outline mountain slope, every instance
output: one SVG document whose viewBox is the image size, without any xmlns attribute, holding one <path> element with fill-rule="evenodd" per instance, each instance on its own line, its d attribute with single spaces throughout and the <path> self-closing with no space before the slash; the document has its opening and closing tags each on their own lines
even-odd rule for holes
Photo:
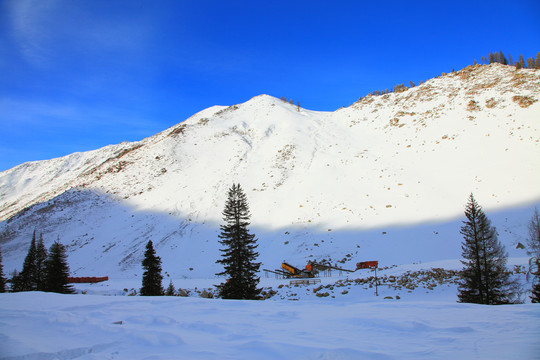
<svg viewBox="0 0 540 360">
<path fill-rule="evenodd" d="M 406 91 L 379 96 L 367 96 L 351 106 L 332 112 L 319 112 L 298 108 L 265 94 L 231 107 L 212 107 L 167 130 L 139 142 L 126 143 L 46 161 L 27 163 L 0 173 L 0 227 L 6 270 L 20 266 L 34 227 L 51 243 L 58 235 L 69 247 L 72 270 L 80 274 L 101 272 L 138 275 L 145 242 L 152 239 L 164 261 L 164 269 L 178 276 L 210 277 L 219 270 L 214 263 L 219 256 L 216 236 L 228 187 L 238 181 L 246 190 L 252 213 L 252 228 L 259 238 L 262 265 L 274 269 L 284 258 L 302 262 L 310 257 L 358 260 L 370 255 L 389 262 L 445 259 L 459 256 L 459 219 L 468 194 L 473 191 L 479 202 L 497 218 L 509 236 L 504 240 L 511 246 L 521 239 L 532 204 L 540 202 L 540 174 L 537 164 L 540 153 L 540 71 L 493 64 L 471 67 L 433 79 Z M 435 239 L 433 228 L 442 229 Z"/>
</svg>

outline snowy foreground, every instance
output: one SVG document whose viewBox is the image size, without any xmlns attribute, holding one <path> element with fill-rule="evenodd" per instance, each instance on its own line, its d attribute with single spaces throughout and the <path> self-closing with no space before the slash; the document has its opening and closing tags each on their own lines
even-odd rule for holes
<svg viewBox="0 0 540 360">
<path fill-rule="evenodd" d="M 383 298 L 385 294 L 375 297 L 371 289 L 362 296 L 347 296 L 303 298 L 299 301 L 231 301 L 193 297 L 157 297 L 85 295 L 64 295 L 34 292 L 30 293 L 0 294 L 0 359 L 341 359 L 540 359 L 540 306 L 536 304 L 501 306 L 486 306 L 455 303 L 454 287 L 449 287 L 420 297 L 413 294 L 400 300 Z"/>
</svg>

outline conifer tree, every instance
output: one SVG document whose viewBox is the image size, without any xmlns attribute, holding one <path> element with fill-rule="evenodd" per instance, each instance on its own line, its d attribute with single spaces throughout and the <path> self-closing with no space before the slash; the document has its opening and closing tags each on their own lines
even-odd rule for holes
<svg viewBox="0 0 540 360">
<path fill-rule="evenodd" d="M 57 240 L 50 247 L 48 256 L 45 262 L 45 276 L 43 286 L 44 291 L 66 294 L 74 293 L 74 290 L 68 282 L 69 272 L 69 268 L 65 246 L 63 245 Z"/>
<path fill-rule="evenodd" d="M 32 291 L 37 290 L 37 285 L 35 277 L 36 271 L 36 231 L 34 230 L 30 246 L 27 254 L 24 261 L 22 271 L 18 275 L 16 286 L 13 289 L 16 291 Z"/>
<path fill-rule="evenodd" d="M 461 274 L 461 279 L 458 289 L 458 296 L 459 302 L 485 304 L 490 305 L 516 303 L 517 283 L 510 279 L 510 272 L 506 269 L 507 255 L 503 246 L 498 240 L 496 231 L 471 193 L 465 213 L 467 219 L 459 232 L 463 235 L 462 252 L 464 269 Z"/>
<path fill-rule="evenodd" d="M 529 223 L 528 228 L 529 232 L 529 236 L 527 239 L 527 243 L 528 247 L 527 252 L 528 255 L 534 258 L 540 259 L 540 215 L 537 209 L 535 207 L 535 211 Z"/>
<path fill-rule="evenodd" d="M 4 276 L 3 270 L 2 257 L 1 248 L 0 251 L 0 293 L 4 293 L 6 290 L 6 280 Z"/>
<path fill-rule="evenodd" d="M 499 53 L 499 62 L 504 65 L 507 65 L 508 63 L 508 62 L 502 51 L 502 49 Z"/>
<path fill-rule="evenodd" d="M 163 295 L 162 279 L 163 279 L 161 272 L 162 271 L 161 264 L 161 258 L 157 256 L 155 251 L 151 240 L 150 239 L 146 246 L 146 249 L 142 263 L 144 270 L 142 281 L 142 286 L 140 290 L 140 296 L 158 296 Z"/>
<path fill-rule="evenodd" d="M 520 54 L 519 57 L 519 59 L 517 63 L 516 64 L 516 68 L 520 69 L 525 68 L 525 62 L 524 58 L 522 54 Z M 519 68 L 518 66 L 519 63 Z"/>
<path fill-rule="evenodd" d="M 10 282 L 11 284 L 10 288 L 11 292 L 18 292 L 22 291 L 22 285 L 21 287 L 20 277 L 18 272 L 16 269 L 12 272 L 11 277 L 7 282 Z"/>
<path fill-rule="evenodd" d="M 165 292 L 165 295 L 168 296 L 174 296 L 175 294 L 175 288 L 171 279 L 170 282 Z"/>
<path fill-rule="evenodd" d="M 219 250 L 222 252 L 222 259 L 216 261 L 224 266 L 224 271 L 215 275 L 221 276 L 227 275 L 227 281 L 217 286 L 220 298 L 228 299 L 248 299 L 252 300 L 259 299 L 261 290 L 257 286 L 260 280 L 256 275 L 261 264 L 254 262 L 259 255 L 256 251 L 257 246 L 255 235 L 251 234 L 248 229 L 250 215 L 249 208 L 246 196 L 239 184 L 234 184 L 228 191 L 228 196 L 223 213 L 223 219 L 225 224 L 220 226 L 221 230 L 219 243 L 225 247 Z"/>
<path fill-rule="evenodd" d="M 532 290 L 531 296 L 530 296 L 532 304 L 533 303 L 540 303 L 540 281 L 537 281 L 536 284 L 533 285 Z"/>
<path fill-rule="evenodd" d="M 47 251 L 44 244 L 43 240 L 43 236 L 44 235 L 40 234 L 40 239 L 36 247 L 36 251 L 35 272 L 34 277 L 36 284 L 36 290 L 41 291 L 45 291 L 45 265 L 47 258 Z"/>
<path fill-rule="evenodd" d="M 535 67 L 535 60 L 531 57 L 532 58 L 527 58 L 527 67 L 530 69 L 534 69 Z"/>
<path fill-rule="evenodd" d="M 527 254 L 532 257 L 531 262 L 536 262 L 534 263 L 539 264 L 540 260 L 540 214 L 538 213 L 538 209 L 535 208 L 535 211 L 529 223 L 528 229 L 529 231 L 529 236 L 527 239 Z M 533 281 L 531 299 L 533 303 L 540 303 L 540 275 L 537 273 L 533 273 Z"/>
</svg>

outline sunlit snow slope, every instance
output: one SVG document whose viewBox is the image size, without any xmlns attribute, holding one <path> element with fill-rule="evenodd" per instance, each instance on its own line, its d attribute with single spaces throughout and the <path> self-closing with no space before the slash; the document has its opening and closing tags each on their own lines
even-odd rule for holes
<svg viewBox="0 0 540 360">
<path fill-rule="evenodd" d="M 79 275 L 132 275 L 141 273 L 140 263 L 146 242 L 153 239 L 166 271 L 176 277 L 211 277 L 221 269 L 214 263 L 219 256 L 217 237 L 227 190 L 234 181 L 240 183 L 247 193 L 252 213 L 252 230 L 259 239 L 260 260 L 265 268 L 276 268 L 285 259 L 301 265 L 308 259 L 346 260 L 343 267 L 353 267 L 356 261 L 378 259 L 389 264 L 459 258 L 460 250 L 459 228 L 464 206 L 471 191 L 491 217 L 512 256 L 525 256 L 524 250 L 514 249 L 525 234 L 525 226 L 540 198 L 540 102 L 540 71 L 493 64 L 470 67 L 429 80 L 421 85 L 398 93 L 365 97 L 349 107 L 332 112 L 309 111 L 264 94 L 230 107 L 217 106 L 201 111 L 178 125 L 139 142 L 121 144 L 51 160 L 27 163 L 0 173 L 0 234 L 6 272 L 20 268 L 34 229 L 43 234 L 47 246 L 58 238 L 68 246 L 71 271 Z"/>
</svg>

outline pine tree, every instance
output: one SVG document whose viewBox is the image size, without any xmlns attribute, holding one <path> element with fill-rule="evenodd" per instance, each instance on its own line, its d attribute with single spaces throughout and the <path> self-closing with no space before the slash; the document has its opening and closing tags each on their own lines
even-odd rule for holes
<svg viewBox="0 0 540 360">
<path fill-rule="evenodd" d="M 167 288 L 165 292 L 165 295 L 168 296 L 174 296 L 175 294 L 175 288 L 171 279 L 169 285 Z"/>
<path fill-rule="evenodd" d="M 17 271 L 18 270 L 14 270 L 13 272 L 10 280 L 11 284 L 11 292 L 18 292 L 23 291 L 22 288 L 22 284 L 21 280 L 20 275 Z"/>
<path fill-rule="evenodd" d="M 535 283 L 532 288 L 531 298 L 531 302 L 534 303 L 540 303 L 540 281 Z"/>
<path fill-rule="evenodd" d="M 525 62 L 524 58 L 522 54 L 520 54 L 519 57 L 518 63 L 516 63 L 516 68 L 523 69 L 521 68 L 525 68 Z M 519 68 L 518 66 L 517 64 L 519 64 Z"/>
<path fill-rule="evenodd" d="M 529 236 L 527 239 L 527 243 L 528 247 L 527 252 L 528 255 L 535 258 L 540 259 L 540 214 L 538 213 L 538 209 L 535 208 L 535 211 L 529 223 L 528 228 L 529 232 Z"/>
<path fill-rule="evenodd" d="M 508 64 L 508 62 L 503 53 L 502 50 L 499 53 L 499 60 L 501 64 L 506 65 Z"/>
<path fill-rule="evenodd" d="M 466 220 L 460 231 L 464 239 L 462 243 L 462 255 L 465 260 L 461 261 L 464 266 L 461 276 L 461 280 L 458 289 L 458 302 L 486 304 L 490 305 L 511 303 L 516 302 L 515 298 L 517 291 L 517 283 L 510 279 L 510 272 L 506 269 L 507 255 L 503 246 L 498 240 L 496 230 L 492 225 L 471 193 L 465 212 Z"/>
<path fill-rule="evenodd" d="M 225 224 L 220 226 L 221 230 L 219 243 L 225 247 L 219 250 L 222 252 L 222 259 L 216 261 L 224 266 L 224 271 L 215 275 L 221 276 L 226 275 L 228 280 L 218 286 L 219 296 L 225 299 L 248 299 L 252 300 L 259 299 L 259 295 L 262 290 L 257 288 L 260 279 L 256 275 L 261 264 L 254 262 L 259 254 L 255 251 L 257 246 L 255 235 L 251 234 L 248 229 L 250 214 L 247 199 L 240 185 L 233 185 L 228 192 L 228 196 L 223 213 L 223 219 Z"/>
<path fill-rule="evenodd" d="M 37 290 L 37 285 L 35 277 L 36 271 L 36 231 L 34 230 L 31 243 L 27 254 L 24 261 L 22 271 L 18 274 L 17 285 L 13 290 L 22 291 L 32 291 Z"/>
<path fill-rule="evenodd" d="M 142 281 L 142 287 L 140 290 L 140 296 L 158 296 L 163 295 L 162 279 L 163 279 L 161 272 L 162 271 L 161 264 L 161 258 L 157 256 L 155 251 L 151 239 L 147 244 L 146 249 L 142 263 L 144 270 Z"/>
<path fill-rule="evenodd" d="M 42 234 L 40 234 L 40 239 L 36 246 L 36 250 L 35 271 L 34 277 L 36 284 L 36 290 L 41 291 L 45 291 L 45 265 L 47 258 L 47 251 L 44 244 Z"/>
<path fill-rule="evenodd" d="M 67 260 L 67 256 L 65 246 L 63 245 L 57 240 L 50 247 L 48 256 L 45 262 L 45 276 L 43 286 L 44 291 L 66 294 L 74 293 L 74 290 L 68 282 L 69 272 L 69 268 Z"/>
<path fill-rule="evenodd" d="M 3 270 L 2 257 L 1 248 L 0 251 L 0 293 L 4 293 L 6 290 L 6 280 L 4 276 Z"/>
<path fill-rule="evenodd" d="M 535 208 L 535 211 L 529 223 L 528 229 L 529 231 L 529 236 L 527 239 L 527 246 L 528 244 L 527 254 L 532 257 L 531 262 L 538 264 L 540 261 L 540 214 L 538 213 L 538 209 Z M 533 277 L 532 293 L 531 298 L 532 303 L 540 303 L 540 274 L 536 273 L 532 273 Z"/>
</svg>

